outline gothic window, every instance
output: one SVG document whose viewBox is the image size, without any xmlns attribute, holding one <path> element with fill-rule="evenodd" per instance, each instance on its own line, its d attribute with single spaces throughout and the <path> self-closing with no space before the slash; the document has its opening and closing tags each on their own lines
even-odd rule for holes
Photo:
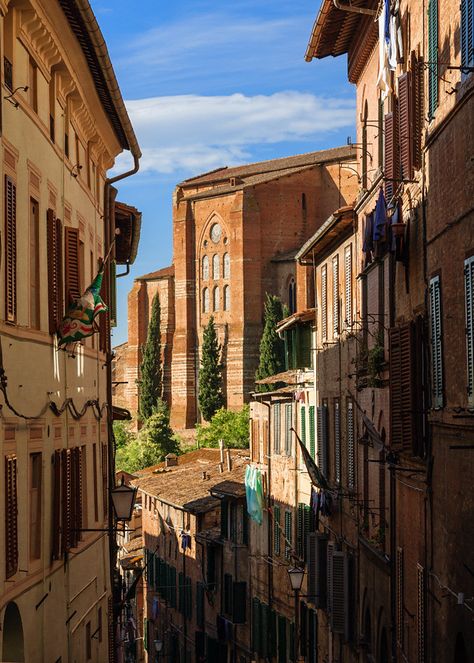
<svg viewBox="0 0 474 663">
<path fill-rule="evenodd" d="M 220 261 L 219 257 L 216 253 L 213 257 L 213 279 L 217 281 L 220 277 Z"/>
<path fill-rule="evenodd" d="M 202 296 L 202 307 L 203 313 L 208 313 L 209 311 L 209 290 L 208 288 L 204 288 Z"/>
<path fill-rule="evenodd" d="M 230 257 L 228 253 L 224 253 L 223 260 L 223 278 L 226 279 L 230 278 Z"/>
<path fill-rule="evenodd" d="M 209 259 L 207 255 L 205 255 L 202 259 L 202 279 L 204 280 L 208 280 L 209 278 Z"/>
<path fill-rule="evenodd" d="M 216 286 L 213 291 L 213 310 L 215 311 L 219 311 L 220 303 L 220 291 L 219 286 Z"/>
<path fill-rule="evenodd" d="M 223 290 L 223 307 L 225 311 L 229 311 L 230 309 L 230 286 L 226 285 Z"/>
</svg>

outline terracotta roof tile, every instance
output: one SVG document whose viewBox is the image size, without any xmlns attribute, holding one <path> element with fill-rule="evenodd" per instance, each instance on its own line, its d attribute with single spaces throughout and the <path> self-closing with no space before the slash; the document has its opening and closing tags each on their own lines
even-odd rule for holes
<svg viewBox="0 0 474 663">
<path fill-rule="evenodd" d="M 174 276 L 175 269 L 174 268 L 174 264 L 170 266 L 166 267 L 153 272 L 151 272 L 135 278 L 136 281 L 152 280 L 156 280 L 162 278 L 170 277 Z"/>
</svg>

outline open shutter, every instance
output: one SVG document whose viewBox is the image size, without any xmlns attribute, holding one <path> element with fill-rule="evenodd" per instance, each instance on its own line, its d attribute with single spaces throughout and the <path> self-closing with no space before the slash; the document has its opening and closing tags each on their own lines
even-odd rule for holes
<svg viewBox="0 0 474 663">
<path fill-rule="evenodd" d="M 352 326 L 352 258 L 352 245 L 348 245 L 345 249 L 344 254 L 344 275 L 345 307 L 345 326 L 350 329 Z"/>
<path fill-rule="evenodd" d="M 385 195 L 388 202 L 395 193 L 398 184 L 396 180 L 400 179 L 399 155 L 398 144 L 398 114 L 396 108 L 396 102 L 394 99 L 394 111 L 385 115 L 384 125 L 385 127 L 384 173 L 386 179 L 385 186 Z"/>
<path fill-rule="evenodd" d="M 327 265 L 323 265 L 321 269 L 321 327 L 322 339 L 323 341 L 327 340 Z"/>
<path fill-rule="evenodd" d="M 308 534 L 307 539 L 307 558 L 308 580 L 308 588 L 309 600 L 318 608 L 325 608 L 327 603 L 327 585 L 328 581 L 327 574 L 327 556 L 328 536 L 317 532 Z"/>
<path fill-rule="evenodd" d="M 474 256 L 466 260 L 464 265 L 465 287 L 465 304 L 466 326 L 466 357 L 467 379 L 467 391 L 468 401 L 470 405 L 474 405 Z"/>
<path fill-rule="evenodd" d="M 58 327 L 63 315 L 62 276 L 62 230 L 61 221 L 56 218 L 52 209 L 47 209 L 47 255 L 48 277 L 48 300 L 49 322 L 49 333 L 53 336 L 57 331 Z"/>
<path fill-rule="evenodd" d="M 428 7 L 428 56 L 429 62 L 428 77 L 428 110 L 429 120 L 433 119 L 435 111 L 438 105 L 439 86 L 438 75 L 438 0 L 429 0 Z"/>
<path fill-rule="evenodd" d="M 339 335 L 340 325 L 340 317 L 339 294 L 339 259 L 338 255 L 333 257 L 332 264 L 333 290 L 333 337 L 335 338 Z"/>
<path fill-rule="evenodd" d="M 76 299 L 81 296 L 80 287 L 79 247 L 79 229 L 65 226 L 65 305 L 68 306 L 71 300 Z"/>
<path fill-rule="evenodd" d="M 285 542 L 285 557 L 288 561 L 290 559 L 292 550 L 292 511 L 285 511 L 285 522 L 284 526 Z"/>
<path fill-rule="evenodd" d="M 274 505 L 273 510 L 273 537 L 274 555 L 280 555 L 281 548 L 280 547 L 280 533 L 281 515 L 281 511 L 280 506 Z"/>
<path fill-rule="evenodd" d="M 326 478 L 328 475 L 328 407 L 324 405 L 319 407 L 318 408 L 317 413 L 318 423 L 317 421 L 318 429 L 318 467 Z"/>
<path fill-rule="evenodd" d="M 404 576 L 403 549 L 397 547 L 396 556 L 396 624 L 397 644 L 403 652 L 404 640 L 404 605 L 403 601 L 404 583 Z"/>
<path fill-rule="evenodd" d="M 425 653 L 426 648 L 425 643 L 425 625 L 426 621 L 425 606 L 425 595 L 426 591 L 425 584 L 425 571 L 423 567 L 418 564 L 417 567 L 418 594 L 416 624 L 417 622 L 417 663 L 425 663 L 426 658 Z"/>
<path fill-rule="evenodd" d="M 411 57 L 411 94 L 412 136 L 412 164 L 415 169 L 420 169 L 422 165 L 422 137 L 424 122 L 424 63 L 422 58 L 418 58 L 413 50 Z"/>
<path fill-rule="evenodd" d="M 310 404 L 309 409 L 309 434 L 310 444 L 309 449 L 311 457 L 315 460 L 316 445 L 315 444 L 316 435 L 315 414 L 315 406 Z"/>
<path fill-rule="evenodd" d="M 393 447 L 409 450 L 413 448 L 414 436 L 413 401 L 414 397 L 413 388 L 413 367 L 414 363 L 413 350 L 413 327 L 411 322 L 401 326 L 390 329 L 389 336 L 390 360 L 390 409 L 391 443 Z"/>
<path fill-rule="evenodd" d="M 402 173 L 403 179 L 412 179 L 413 174 L 412 169 L 412 137 L 413 133 L 412 128 L 411 97 L 411 75 L 409 71 L 399 77 L 398 82 L 399 102 L 398 106 L 399 114 L 400 150 Z"/>
<path fill-rule="evenodd" d="M 285 405 L 285 454 L 291 457 L 292 451 L 292 431 L 291 429 L 293 425 L 293 406 L 291 403 Z"/>
<path fill-rule="evenodd" d="M 330 614 L 332 610 L 333 584 L 333 558 L 335 550 L 335 546 L 334 542 L 328 541 L 327 546 L 327 609 Z"/>
<path fill-rule="evenodd" d="M 16 186 L 14 182 L 7 174 L 5 177 L 5 319 L 9 322 L 15 322 L 17 311 L 17 294 L 16 290 L 17 274 L 17 257 L 16 234 Z"/>
<path fill-rule="evenodd" d="M 352 489 L 355 487 L 356 474 L 355 457 L 355 439 L 354 416 L 354 409 L 352 400 L 348 398 L 347 405 L 346 421 L 347 427 L 347 461 L 348 483 L 348 487 Z"/>
<path fill-rule="evenodd" d="M 306 446 L 306 408 L 305 406 L 301 406 L 300 412 L 300 416 L 301 428 L 300 426 L 301 439 L 304 445 Z"/>
<path fill-rule="evenodd" d="M 52 527 L 52 552 L 51 556 L 53 560 L 59 559 L 61 554 L 60 542 L 61 520 L 61 450 L 55 450 L 53 457 L 53 494 Z"/>
<path fill-rule="evenodd" d="M 331 628 L 334 633 L 345 635 L 347 631 L 348 603 L 348 570 L 347 557 L 346 553 L 334 550 L 332 558 L 332 587 L 331 610 Z"/>
<path fill-rule="evenodd" d="M 16 456 L 11 455 L 5 457 L 5 537 L 5 554 L 6 578 L 14 576 L 18 569 L 18 513 L 17 490 L 17 461 Z"/>
<path fill-rule="evenodd" d="M 334 404 L 334 435 L 335 457 L 335 481 L 340 484 L 341 481 L 341 420 L 340 403 L 339 399 L 335 399 Z"/>
<path fill-rule="evenodd" d="M 461 67 L 474 67 L 474 0 L 461 0 Z"/>
<path fill-rule="evenodd" d="M 431 336 L 431 358 L 432 380 L 432 407 L 439 408 L 443 406 L 443 372 L 442 349 L 442 333 L 441 310 L 441 295 L 440 280 L 439 276 L 434 276 L 430 281 L 429 289 L 430 293 L 430 314 Z"/>
<path fill-rule="evenodd" d="M 274 435 L 273 444 L 273 449 L 275 454 L 279 454 L 281 449 L 281 404 L 277 402 L 273 408 L 273 415 L 274 419 L 273 426 L 273 437 Z"/>
</svg>

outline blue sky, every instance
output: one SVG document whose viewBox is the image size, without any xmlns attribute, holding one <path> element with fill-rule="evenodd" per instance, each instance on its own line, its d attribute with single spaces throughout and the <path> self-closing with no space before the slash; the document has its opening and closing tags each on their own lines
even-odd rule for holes
<svg viewBox="0 0 474 663">
<path fill-rule="evenodd" d="M 135 277 L 168 265 L 172 260 L 172 227 L 171 198 L 174 186 L 183 179 L 217 167 L 280 157 L 345 144 L 348 135 L 354 136 L 354 87 L 347 83 L 345 58 L 306 62 L 303 55 L 320 2 L 304 0 L 241 0 L 237 2 L 204 0 L 144 1 L 131 4 L 129 0 L 92 0 L 92 5 L 106 40 L 119 83 L 143 153 L 140 172 L 120 185 L 119 199 L 136 206 L 143 212 L 142 236 L 138 256 L 129 277 L 118 280 L 119 325 L 114 332 L 114 345 L 127 339 L 126 297 Z M 124 155 L 117 162 L 118 171 L 128 166 L 128 157 Z"/>
</svg>

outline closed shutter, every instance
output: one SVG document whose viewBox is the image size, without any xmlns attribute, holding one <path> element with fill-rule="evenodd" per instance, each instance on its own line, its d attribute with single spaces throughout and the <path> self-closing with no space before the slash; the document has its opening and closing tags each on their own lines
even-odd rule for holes
<svg viewBox="0 0 474 663">
<path fill-rule="evenodd" d="M 273 539 L 274 555 L 280 555 L 281 550 L 280 545 L 280 537 L 281 515 L 281 511 L 279 506 L 275 505 L 273 509 Z"/>
<path fill-rule="evenodd" d="M 300 643 L 299 654 L 304 658 L 308 655 L 308 610 L 307 606 L 305 602 L 301 601 L 300 604 Z"/>
<path fill-rule="evenodd" d="M 434 276 L 430 281 L 430 316 L 431 338 L 431 359 L 432 381 L 432 406 L 440 409 L 443 405 L 443 371 L 442 348 L 442 333 L 441 310 L 441 295 L 440 280 L 439 276 Z"/>
<path fill-rule="evenodd" d="M 474 67 L 474 0 L 461 0 L 461 67 Z"/>
<path fill-rule="evenodd" d="M 327 549 L 327 609 L 330 614 L 332 610 L 332 581 L 333 559 L 335 548 L 334 542 L 329 542 L 328 540 L 326 551 Z"/>
<path fill-rule="evenodd" d="M 304 445 L 306 446 L 306 407 L 302 405 L 300 412 L 300 417 L 301 425 L 300 429 L 301 435 L 301 439 Z"/>
<path fill-rule="evenodd" d="M 327 574 L 327 557 L 328 535 L 316 532 L 308 534 L 307 539 L 307 559 L 308 581 L 308 588 L 309 600 L 318 608 L 326 608 L 327 602 L 327 585 L 328 581 Z"/>
<path fill-rule="evenodd" d="M 467 391 L 468 401 L 470 405 L 474 405 L 474 256 L 472 256 L 464 262 L 465 290 L 465 303 L 466 325 L 466 357 L 467 379 Z"/>
<path fill-rule="evenodd" d="M 285 511 L 284 536 L 285 534 L 285 559 L 289 560 L 291 556 L 292 548 L 292 511 Z"/>
<path fill-rule="evenodd" d="M 5 456 L 5 564 L 6 578 L 14 576 L 18 569 L 18 512 L 17 489 L 17 460 L 15 455 Z"/>
<path fill-rule="evenodd" d="M 233 582 L 232 595 L 232 608 L 233 624 L 242 624 L 246 623 L 247 584 L 245 581 Z M 267 632 L 267 638 L 268 636 L 268 630 Z"/>
<path fill-rule="evenodd" d="M 428 110 L 429 120 L 433 119 L 435 111 L 438 105 L 439 88 L 438 73 L 438 0 L 429 0 L 428 7 L 428 57 L 429 61 L 428 76 Z"/>
<path fill-rule="evenodd" d="M 185 612 L 185 576 L 181 571 L 178 576 L 178 610 L 183 616 Z"/>
<path fill-rule="evenodd" d="M 326 478 L 328 475 L 328 409 L 326 405 L 318 407 L 317 411 L 318 439 L 317 441 L 318 445 L 318 467 Z"/>
<path fill-rule="evenodd" d="M 417 663 L 425 663 L 426 658 L 425 655 L 425 623 L 426 619 L 425 610 L 425 572 L 423 567 L 418 564 L 417 567 L 417 581 L 418 589 L 417 612 L 416 620 L 417 626 Z"/>
<path fill-rule="evenodd" d="M 228 538 L 228 532 L 229 508 L 229 504 L 227 500 L 221 500 L 221 538 L 226 539 Z"/>
<path fill-rule="evenodd" d="M 254 597 L 252 600 L 252 613 L 251 636 L 251 645 L 253 653 L 257 653 L 258 651 L 260 640 L 260 602 L 258 598 Z"/>
<path fill-rule="evenodd" d="M 47 209 L 47 253 L 48 275 L 48 303 L 49 325 L 49 334 L 54 335 L 57 331 L 63 315 L 62 271 L 62 228 L 61 221 L 56 218 L 52 209 Z"/>
<path fill-rule="evenodd" d="M 233 580 L 231 574 L 224 574 L 224 584 L 223 591 L 224 589 L 223 603 L 224 613 L 230 616 L 232 613 L 232 588 Z"/>
<path fill-rule="evenodd" d="M 414 169 L 420 169 L 422 165 L 422 140 L 424 121 L 424 62 L 422 58 L 418 58 L 414 50 L 411 55 L 411 102 L 412 124 L 412 161 Z"/>
<path fill-rule="evenodd" d="M 269 656 L 273 658 L 277 655 L 277 646 L 278 642 L 277 629 L 277 616 L 275 610 L 269 610 Z"/>
<path fill-rule="evenodd" d="M 317 663 L 318 657 L 318 623 L 317 612 L 314 610 L 308 610 L 308 663 Z"/>
<path fill-rule="evenodd" d="M 274 423 L 273 430 L 274 436 L 273 445 L 274 453 L 279 454 L 281 449 L 281 441 L 280 443 L 281 435 L 281 403 L 276 403 L 273 408 Z"/>
<path fill-rule="evenodd" d="M 352 310 L 352 245 L 350 245 L 345 248 L 344 257 L 344 280 L 345 284 L 344 288 L 345 296 L 345 326 L 350 329 L 352 326 L 352 317 L 353 319 Z"/>
<path fill-rule="evenodd" d="M 117 327 L 117 292 L 116 261 L 111 259 L 110 264 L 110 294 L 109 311 L 110 327 Z"/>
<path fill-rule="evenodd" d="M 397 644 L 403 652 L 404 644 L 404 602 L 403 598 L 404 584 L 404 572 L 403 553 L 403 549 L 397 547 L 396 556 L 396 624 Z"/>
<path fill-rule="evenodd" d="M 352 489 L 355 487 L 356 472 L 355 461 L 355 440 L 354 417 L 353 403 L 351 399 L 348 399 L 347 404 L 346 420 L 347 430 L 347 461 L 348 483 L 348 487 Z"/>
<path fill-rule="evenodd" d="M 291 403 L 285 405 L 285 454 L 291 457 L 292 451 L 292 433 L 291 429 L 293 425 L 293 407 Z"/>
<path fill-rule="evenodd" d="M 259 642 L 258 651 L 260 655 L 265 658 L 267 656 L 269 647 L 268 646 L 269 613 L 269 605 L 260 602 L 260 619 Z"/>
<path fill-rule="evenodd" d="M 401 326 L 390 329 L 389 336 L 390 364 L 390 411 L 391 443 L 392 447 L 410 450 L 413 445 L 413 364 L 414 360 L 413 353 L 413 330 L 411 322 Z"/>
<path fill-rule="evenodd" d="M 391 199 L 397 187 L 397 181 L 400 177 L 398 142 L 398 128 L 396 104 L 394 99 L 394 111 L 385 115 L 384 123 L 385 129 L 384 133 L 385 137 L 384 156 L 384 173 L 386 181 L 385 184 L 385 195 L 388 202 Z"/>
<path fill-rule="evenodd" d="M 327 266 L 323 265 L 321 269 L 321 327 L 322 339 L 323 341 L 327 340 Z"/>
<path fill-rule="evenodd" d="M 190 620 L 192 619 L 193 610 L 192 609 L 192 581 L 190 577 L 186 577 L 185 586 L 185 610 L 186 618 Z"/>
<path fill-rule="evenodd" d="M 204 628 L 204 600 L 205 596 L 204 585 L 200 582 L 196 582 L 196 623 L 199 628 Z"/>
<path fill-rule="evenodd" d="M 169 587 L 168 596 L 169 604 L 171 608 L 176 608 L 177 603 L 176 596 L 176 570 L 173 566 L 169 566 Z"/>
<path fill-rule="evenodd" d="M 339 259 L 337 255 L 332 260 L 333 291 L 333 337 L 337 337 L 339 335 L 340 323 L 339 290 Z"/>
<path fill-rule="evenodd" d="M 149 620 L 145 618 L 144 620 L 143 627 L 143 644 L 145 651 L 148 651 L 149 647 Z"/>
<path fill-rule="evenodd" d="M 55 450 L 52 461 L 53 465 L 53 481 L 52 492 L 53 496 L 52 515 L 52 547 L 51 556 L 53 560 L 59 559 L 61 554 L 60 542 L 61 522 L 61 450 Z"/>
<path fill-rule="evenodd" d="M 309 506 L 303 503 L 299 503 L 297 511 L 297 554 L 301 561 L 305 559 L 305 543 L 310 530 L 310 520 L 311 510 Z"/>
<path fill-rule="evenodd" d="M 287 621 L 284 616 L 278 615 L 278 663 L 287 663 Z"/>
<path fill-rule="evenodd" d="M 316 440 L 316 436 L 315 413 L 315 406 L 310 404 L 309 409 L 309 434 L 310 444 L 309 449 L 311 457 L 315 460 L 316 446 L 315 442 Z"/>
<path fill-rule="evenodd" d="M 81 295 L 80 288 L 79 244 L 79 229 L 65 226 L 65 303 L 67 308 L 71 300 L 77 299 Z"/>
<path fill-rule="evenodd" d="M 5 317 L 8 322 L 15 322 L 17 311 L 17 295 L 16 288 L 17 278 L 16 213 L 16 185 L 12 179 L 6 175 L 5 178 Z"/>
<path fill-rule="evenodd" d="M 398 80 L 399 104 L 398 103 L 399 119 L 400 145 L 400 152 L 402 172 L 402 178 L 410 180 L 413 176 L 412 167 L 412 137 L 413 133 L 412 126 L 411 99 L 411 74 L 408 72 L 400 76 Z"/>
<path fill-rule="evenodd" d="M 348 590 L 347 556 L 344 552 L 334 551 L 332 556 L 331 607 L 331 630 L 335 633 L 345 635 L 347 631 L 348 603 Z"/>
<path fill-rule="evenodd" d="M 335 399 L 334 404 L 334 432 L 335 454 L 335 479 L 337 483 L 341 483 L 341 424 L 340 407 L 340 403 L 339 399 Z"/>
</svg>

